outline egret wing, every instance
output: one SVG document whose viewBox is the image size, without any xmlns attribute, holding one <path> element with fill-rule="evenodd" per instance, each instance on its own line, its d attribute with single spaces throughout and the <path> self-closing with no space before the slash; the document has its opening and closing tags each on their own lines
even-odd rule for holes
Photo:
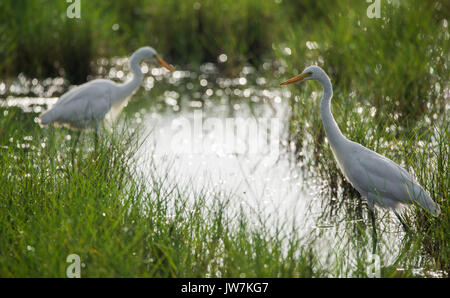
<svg viewBox="0 0 450 298">
<path fill-rule="evenodd" d="M 354 164 L 350 169 L 351 180 L 366 194 L 372 205 L 375 202 L 382 206 L 395 207 L 401 203 L 411 203 L 412 201 L 408 193 L 407 185 L 411 183 L 413 180 L 409 173 L 392 161 L 374 152 L 365 148 L 354 156 Z"/>
<path fill-rule="evenodd" d="M 83 100 L 89 98 L 102 97 L 102 94 L 106 92 L 109 93 L 111 88 L 115 87 L 113 83 L 107 80 L 97 79 L 73 88 L 61 96 L 54 106 L 62 105 L 67 103 L 71 101 Z"/>
<path fill-rule="evenodd" d="M 386 205 L 390 207 L 394 207 L 401 203 L 412 203 L 415 201 L 427 209 L 434 213 L 438 208 L 431 199 L 427 192 L 418 184 L 406 170 L 391 160 L 375 152 L 361 146 L 363 148 L 354 155 L 352 164 L 349 173 L 349 178 L 356 187 L 373 199 L 376 198 L 376 202 L 382 205 Z"/>
<path fill-rule="evenodd" d="M 66 122 L 80 126 L 85 126 L 81 123 L 86 121 L 85 125 L 89 125 L 92 120 L 101 120 L 109 110 L 111 107 L 111 86 L 109 86 L 108 82 L 98 81 L 95 81 L 75 88 L 64 94 L 51 110 L 49 112 L 52 116 L 54 122 Z"/>
</svg>

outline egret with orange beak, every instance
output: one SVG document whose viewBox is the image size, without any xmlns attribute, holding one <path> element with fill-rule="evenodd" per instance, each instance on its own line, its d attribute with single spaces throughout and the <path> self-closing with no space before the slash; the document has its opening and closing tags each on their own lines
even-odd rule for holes
<svg viewBox="0 0 450 298">
<path fill-rule="evenodd" d="M 62 95 L 53 107 L 40 116 L 40 121 L 42 125 L 53 123 L 65 124 L 75 128 L 83 128 L 94 125 L 97 133 L 98 122 L 102 120 L 112 107 L 122 107 L 124 103 L 139 87 L 143 79 L 143 74 L 139 65 L 143 59 L 154 60 L 167 69 L 172 72 L 174 69 L 158 56 L 156 50 L 151 47 L 142 47 L 132 54 L 130 61 L 130 68 L 134 75 L 132 79 L 123 84 L 118 84 L 110 80 L 98 79 L 89 82 L 74 88 Z"/>
<path fill-rule="evenodd" d="M 406 230 L 408 229 L 396 211 L 398 207 L 404 204 L 417 204 L 427 210 L 433 215 L 437 216 L 440 212 L 439 206 L 433 201 L 428 193 L 413 178 L 405 169 L 391 160 L 361 145 L 346 138 L 341 132 L 330 110 L 330 104 L 333 93 L 333 89 L 330 79 L 323 69 L 317 66 L 309 66 L 301 74 L 292 78 L 281 84 L 282 86 L 298 82 L 310 80 L 316 80 L 320 82 L 323 88 L 323 94 L 321 102 L 321 116 L 325 131 L 333 153 L 339 167 L 346 178 L 367 202 L 372 219 L 374 224 L 374 217 L 373 210 L 375 205 L 382 207 L 393 209 Z"/>
</svg>

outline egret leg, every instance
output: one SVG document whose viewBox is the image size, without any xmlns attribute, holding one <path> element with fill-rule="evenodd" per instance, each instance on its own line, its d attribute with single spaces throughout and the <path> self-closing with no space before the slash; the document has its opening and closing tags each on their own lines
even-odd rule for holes
<svg viewBox="0 0 450 298">
<path fill-rule="evenodd" d="M 81 133 L 81 130 L 78 130 L 76 134 L 75 142 L 74 143 L 74 147 L 76 147 L 78 145 Z"/>
<path fill-rule="evenodd" d="M 374 210 L 369 208 L 369 213 L 371 220 L 372 227 L 373 243 L 373 254 L 377 253 L 376 252 L 377 240 L 376 221 L 375 223 L 376 218 Z"/>
<path fill-rule="evenodd" d="M 72 166 L 76 165 L 75 164 L 75 154 L 77 146 L 79 142 L 79 139 L 81 134 L 81 130 L 80 130 L 76 132 L 76 135 L 75 140 L 72 146 Z"/>
<path fill-rule="evenodd" d="M 408 233 L 411 231 L 410 227 L 408 225 L 396 211 L 394 209 L 394 213 L 399 220 L 402 225 L 405 232 Z"/>
<path fill-rule="evenodd" d="M 98 144 L 98 123 L 95 123 L 94 138 L 94 147 L 96 152 L 97 152 Z"/>
</svg>

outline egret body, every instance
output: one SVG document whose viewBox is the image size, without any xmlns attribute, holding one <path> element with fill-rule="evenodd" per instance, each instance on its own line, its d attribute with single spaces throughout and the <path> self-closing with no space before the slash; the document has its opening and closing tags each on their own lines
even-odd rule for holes
<svg viewBox="0 0 450 298">
<path fill-rule="evenodd" d="M 330 102 L 333 95 L 333 91 L 331 82 L 327 74 L 319 66 L 309 66 L 301 74 L 288 80 L 280 85 L 286 85 L 297 82 L 311 80 L 317 80 L 323 85 L 323 95 L 321 101 L 321 116 L 325 131 L 333 153 L 339 167 L 346 178 L 367 202 L 371 211 L 375 205 L 396 210 L 401 204 L 408 204 L 417 203 L 432 214 L 436 216 L 440 213 L 440 208 L 430 197 L 430 196 L 413 178 L 406 170 L 391 160 L 361 145 L 346 138 L 341 132 L 330 110 Z"/>
<path fill-rule="evenodd" d="M 150 47 L 142 47 L 133 54 L 130 59 L 130 68 L 134 75 L 131 80 L 123 84 L 118 84 L 110 80 L 98 79 L 91 81 L 74 88 L 62 95 L 53 107 L 40 116 L 40 121 L 42 125 L 53 123 L 68 125 L 75 128 L 83 128 L 94 125 L 97 127 L 98 122 L 102 120 L 112 107 L 119 106 L 124 103 L 129 96 L 138 89 L 143 79 L 143 74 L 140 68 L 140 62 L 144 59 L 155 60 L 170 71 L 174 69 L 160 58 L 155 50 Z"/>
</svg>

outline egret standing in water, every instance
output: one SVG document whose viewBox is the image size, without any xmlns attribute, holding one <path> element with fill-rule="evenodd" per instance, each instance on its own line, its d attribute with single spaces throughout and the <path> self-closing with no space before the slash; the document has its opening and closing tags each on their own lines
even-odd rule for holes
<svg viewBox="0 0 450 298">
<path fill-rule="evenodd" d="M 82 129 L 94 125 L 97 137 L 98 124 L 112 108 L 122 106 L 126 99 L 130 96 L 138 89 L 143 79 L 143 74 L 140 68 L 140 62 L 145 59 L 151 60 L 155 60 L 161 65 L 171 71 L 174 69 L 160 58 L 155 50 L 151 47 L 142 47 L 132 54 L 130 61 L 130 67 L 134 77 L 129 81 L 123 84 L 118 84 L 110 80 L 98 79 L 91 81 L 72 89 L 66 93 L 62 95 L 54 106 L 40 116 L 40 121 L 42 125 L 53 123 L 68 125 L 74 128 Z"/>
<path fill-rule="evenodd" d="M 323 94 L 321 102 L 321 116 L 325 131 L 333 153 L 339 167 L 346 178 L 367 202 L 372 219 L 372 223 L 374 226 L 374 217 L 373 210 L 375 205 L 387 208 L 394 209 L 395 214 L 401 219 L 395 211 L 401 204 L 408 204 L 417 203 L 432 214 L 436 216 L 440 213 L 440 207 L 431 199 L 429 194 L 417 183 L 407 171 L 391 160 L 355 142 L 348 140 L 341 132 L 330 110 L 330 104 L 333 93 L 332 85 L 330 80 L 326 73 L 318 66 L 309 66 L 301 74 L 288 80 L 280 85 L 282 86 L 298 82 L 310 80 L 317 80 L 322 84 L 323 90 Z M 401 221 L 405 228 L 405 224 Z"/>
</svg>

